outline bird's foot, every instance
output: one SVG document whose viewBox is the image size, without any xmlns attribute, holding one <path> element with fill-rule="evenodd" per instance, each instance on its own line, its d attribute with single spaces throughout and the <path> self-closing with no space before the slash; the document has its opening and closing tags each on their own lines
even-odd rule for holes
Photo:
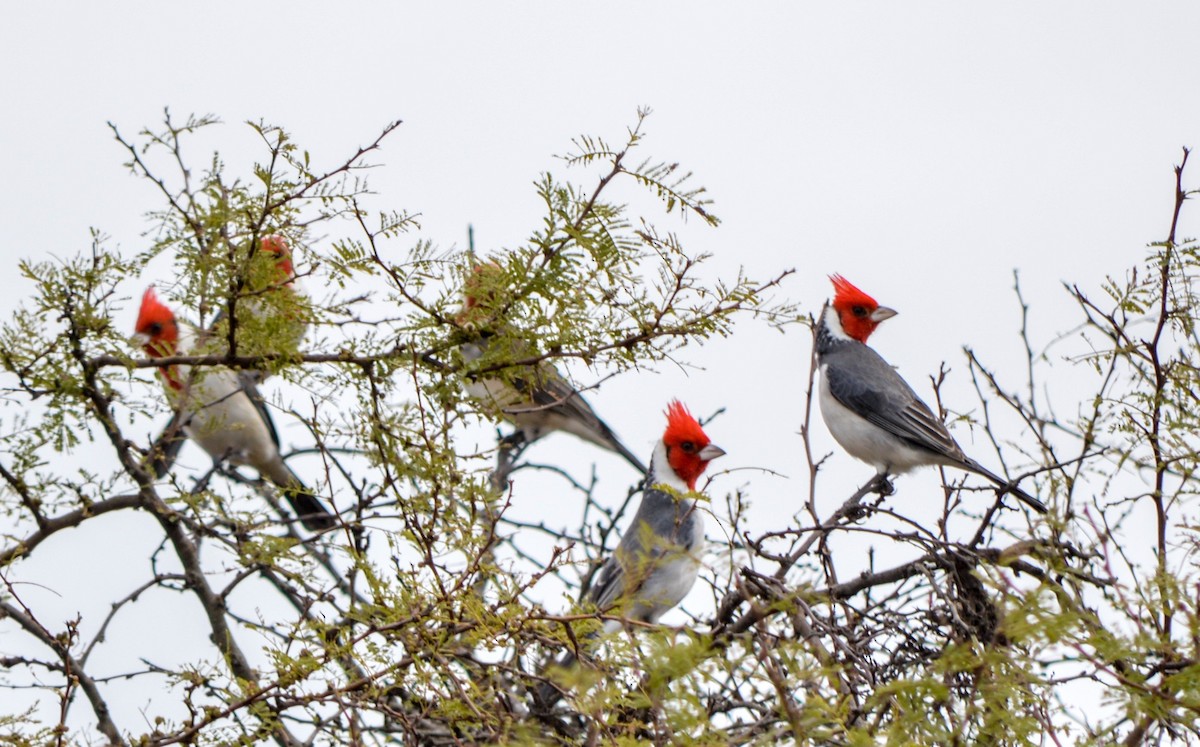
<svg viewBox="0 0 1200 747">
<path fill-rule="evenodd" d="M 848 508 L 845 513 L 846 519 L 851 522 L 856 522 L 861 520 L 871 513 L 873 509 L 872 507 L 859 504 Z"/>
<path fill-rule="evenodd" d="M 873 492 L 875 492 L 882 497 L 892 496 L 895 492 L 894 484 L 887 474 L 881 474 L 877 476 Z"/>
<path fill-rule="evenodd" d="M 501 437 L 499 441 L 499 446 L 502 450 L 511 451 L 518 451 L 527 445 L 527 440 L 523 430 L 517 429 L 511 433 Z"/>
</svg>

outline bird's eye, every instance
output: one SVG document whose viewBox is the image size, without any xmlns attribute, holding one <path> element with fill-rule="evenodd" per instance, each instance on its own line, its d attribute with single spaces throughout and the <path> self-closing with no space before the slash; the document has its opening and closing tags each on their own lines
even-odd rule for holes
<svg viewBox="0 0 1200 747">
<path fill-rule="evenodd" d="M 157 337 L 162 333 L 163 329 L 162 323 L 155 322 L 150 324 L 148 328 L 149 334 L 153 337 Z"/>
<path fill-rule="evenodd" d="M 863 306 L 859 305 L 852 308 L 852 313 L 857 317 L 862 318 L 868 316 L 868 310 Z"/>
<path fill-rule="evenodd" d="M 692 453 L 696 451 L 696 447 L 694 443 L 690 441 L 686 441 L 681 444 L 682 450 L 686 453 Z"/>
</svg>

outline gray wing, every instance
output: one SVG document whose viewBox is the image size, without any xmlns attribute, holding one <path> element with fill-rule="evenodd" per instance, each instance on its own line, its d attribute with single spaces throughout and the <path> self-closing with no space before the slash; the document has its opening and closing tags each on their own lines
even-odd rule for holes
<svg viewBox="0 0 1200 747">
<path fill-rule="evenodd" d="M 504 408 L 511 413 L 516 413 L 555 410 L 608 435 L 612 433 L 575 389 L 549 363 L 543 362 L 520 370 L 529 371 L 529 375 L 513 375 L 510 380 L 513 387 L 529 398 L 531 406 L 516 405 Z M 509 339 L 506 347 L 514 360 L 529 356 L 532 351 L 528 344 L 521 340 Z M 482 356 L 482 343 L 469 343 L 462 346 L 464 358 L 470 362 Z M 485 343 L 490 347 L 496 343 L 489 340 Z"/>
<path fill-rule="evenodd" d="M 649 488 L 644 491 L 642 500 L 633 519 L 614 552 L 602 568 L 599 579 L 588 595 L 599 610 L 609 609 L 623 599 L 635 598 L 641 588 L 660 566 L 663 558 L 670 554 L 689 552 L 693 549 L 691 539 L 695 526 L 695 505 L 689 501 L 682 501 L 658 489 Z M 629 586 L 631 575 L 634 585 Z"/>
<path fill-rule="evenodd" d="M 540 413 L 553 414 L 583 426 L 595 436 L 585 437 L 621 455 L 638 471 L 645 474 L 648 468 L 619 439 L 611 428 L 600 419 L 582 395 L 547 362 L 510 371 L 508 381 L 527 401 L 506 404 L 502 409 L 508 417 Z M 485 349 L 495 345 L 494 334 L 467 341 L 460 345 L 460 352 L 465 363 L 474 362 L 484 355 Z M 531 349 L 523 340 L 508 338 L 505 343 L 513 361 L 529 356 Z M 476 376 L 467 374 L 469 379 L 476 380 Z"/>
<path fill-rule="evenodd" d="M 550 366 L 541 365 L 535 369 L 536 373 L 530 378 L 515 375 L 512 380 L 513 386 L 529 396 L 537 409 L 555 409 L 601 430 L 607 430 L 607 426 L 602 422 L 588 404 L 568 382 L 564 379 Z"/>
<path fill-rule="evenodd" d="M 846 344 L 831 352 L 825 371 L 830 392 L 839 403 L 878 427 L 918 448 L 922 448 L 957 462 L 965 462 L 965 456 L 946 428 L 928 407 L 884 359 L 868 347 L 860 344 Z"/>
<path fill-rule="evenodd" d="M 605 563 L 600 572 L 597 582 L 589 591 L 588 599 L 601 611 L 611 608 L 625 595 L 625 572 L 615 552 Z"/>
<path fill-rule="evenodd" d="M 241 387 L 255 407 L 266 426 L 277 451 L 280 449 L 280 440 L 272 418 L 263 397 L 257 387 L 258 379 L 255 371 L 238 371 L 238 376 Z"/>
<path fill-rule="evenodd" d="M 664 551 L 662 547 L 645 548 L 642 534 L 655 531 L 645 520 L 643 511 L 646 495 L 653 491 L 647 490 L 643 497 L 643 502 L 615 550 L 602 568 L 597 583 L 589 592 L 589 598 L 600 611 L 608 610 L 622 600 L 634 596 L 648 575 L 648 568 Z M 632 588 L 627 587 L 630 577 L 626 564 L 632 564 L 636 570 L 640 568 Z"/>
<path fill-rule="evenodd" d="M 531 381 L 518 377 L 513 379 L 513 385 L 529 396 L 536 408 L 556 411 L 564 417 L 585 424 L 614 451 L 622 456 L 636 469 L 645 474 L 648 468 L 619 439 L 614 432 L 595 412 L 584 397 L 550 366 L 540 366 L 537 370 L 537 381 Z"/>
</svg>

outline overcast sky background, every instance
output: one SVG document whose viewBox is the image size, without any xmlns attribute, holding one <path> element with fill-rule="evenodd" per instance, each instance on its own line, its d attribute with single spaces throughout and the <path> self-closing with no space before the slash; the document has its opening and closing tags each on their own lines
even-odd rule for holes
<svg viewBox="0 0 1200 747">
<path fill-rule="evenodd" d="M 536 226 L 541 212 L 531 182 L 545 169 L 593 185 L 593 175 L 567 173 L 555 159 L 582 132 L 620 141 L 640 105 L 653 107 L 642 155 L 682 163 L 714 197 L 719 229 L 663 218 L 693 252 L 712 252 L 710 278 L 744 268 L 760 279 L 794 267 L 783 293 L 816 311 L 830 292 L 826 275 L 838 271 L 900 313 L 872 342 L 923 393 L 942 360 L 953 366 L 950 403 L 972 406 L 960 347 L 970 344 L 1020 386 L 1019 318 L 1011 274 L 1017 268 L 1032 309 L 1032 337 L 1042 344 L 1079 322 L 1061 283 L 1096 289 L 1106 273 L 1121 273 L 1167 233 L 1179 147 L 1200 145 L 1200 96 L 1195 95 L 1200 6 L 1194 3 L 922 3 L 824 4 L 608 3 L 587 8 L 565 3 L 466 3 L 405 7 L 363 3 L 140 3 L 6 4 L 0 20 L 0 261 L 0 313 L 11 313 L 30 288 L 15 276 L 16 260 L 86 252 L 92 226 L 129 254 L 145 247 L 146 211 L 160 207 L 155 191 L 121 167 L 125 156 L 104 122 L 111 121 L 128 135 L 160 121 L 164 106 L 177 115 L 212 112 L 227 122 L 213 142 L 236 169 L 258 154 L 243 119 L 282 123 L 321 165 L 341 161 L 393 119 L 405 120 L 376 160 L 386 165 L 370 175 L 377 206 L 419 212 L 422 231 L 392 245 L 398 257 L 420 237 L 447 249 L 464 247 L 469 222 L 481 252 L 519 245 Z M 806 476 L 798 435 L 811 340 L 801 327 L 782 336 L 747 318 L 736 335 L 684 354 L 699 370 L 635 374 L 609 381 L 588 399 L 634 450 L 648 457 L 668 399 L 679 396 L 699 414 L 728 408 L 708 432 L 730 454 L 713 468 L 768 468 L 784 477 L 743 471 L 718 479 L 718 493 L 746 486 L 765 527 L 800 509 Z M 125 541 L 88 529 L 55 540 L 93 562 L 81 577 L 48 558 L 17 571 L 58 595 L 62 621 L 83 609 L 87 621 L 107 611 L 78 592 L 128 572 L 140 575 L 157 529 L 122 517 L 105 526 Z M 622 463 L 564 436 L 537 446 L 537 459 L 608 469 L 618 493 L 631 477 Z M 830 511 L 872 470 L 839 453 L 832 459 L 821 510 Z M 921 521 L 936 513 L 902 501 L 935 483 L 933 472 L 902 480 L 895 505 Z M 129 286 L 129 312 L 117 323 L 131 328 L 145 278 Z M 968 451 L 995 465 L 985 443 L 957 433 Z M 158 632 L 126 630 L 127 639 L 149 648 Z M 0 628 L 0 654 L 23 636 Z M 1182 235 L 1194 235 L 1198 215 L 1187 212 Z M 833 448 L 818 422 L 817 450 Z M 116 582 L 99 603 L 130 590 Z M 566 505 L 562 521 L 577 517 L 577 506 Z M 535 514 L 555 502 L 538 495 Z M 601 375 L 579 370 L 585 384 Z"/>
</svg>

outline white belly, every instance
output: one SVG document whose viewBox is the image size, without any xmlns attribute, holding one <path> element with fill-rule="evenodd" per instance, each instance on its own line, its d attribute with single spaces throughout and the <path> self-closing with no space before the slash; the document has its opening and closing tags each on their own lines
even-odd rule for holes
<svg viewBox="0 0 1200 747">
<path fill-rule="evenodd" d="M 180 395 L 180 400 L 191 417 L 185 429 L 188 435 L 214 459 L 228 458 L 233 464 L 257 466 L 273 458 L 277 450 L 269 429 L 257 409 L 242 389 L 236 373 L 227 369 L 211 369 Z"/>
<path fill-rule="evenodd" d="M 848 454 L 875 467 L 879 473 L 900 474 L 920 466 L 938 462 L 931 452 L 915 449 L 893 435 L 864 419 L 837 401 L 829 390 L 826 374 L 822 366 L 819 394 L 820 406 L 823 418 L 832 436 Z"/>
<path fill-rule="evenodd" d="M 501 380 L 492 378 L 482 378 L 467 382 L 466 391 L 481 403 L 486 410 L 502 415 L 509 409 L 521 404 L 521 398 L 516 390 L 504 384 Z"/>
<path fill-rule="evenodd" d="M 680 604 L 693 588 L 701 567 L 701 555 L 705 546 L 703 517 L 693 504 L 693 530 L 687 546 L 675 546 L 656 564 L 655 568 L 636 595 L 636 601 L 627 614 L 632 618 L 654 623 L 666 612 Z"/>
</svg>

